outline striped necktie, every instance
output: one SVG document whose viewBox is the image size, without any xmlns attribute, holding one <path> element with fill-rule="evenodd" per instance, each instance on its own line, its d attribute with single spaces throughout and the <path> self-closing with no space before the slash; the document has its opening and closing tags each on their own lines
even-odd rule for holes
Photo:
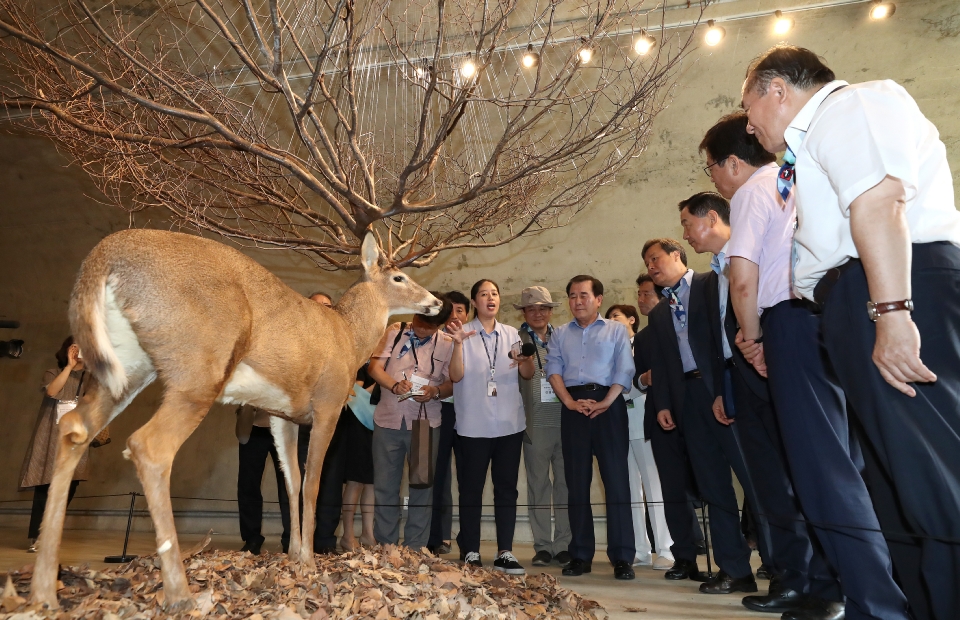
<svg viewBox="0 0 960 620">
<path fill-rule="evenodd" d="M 668 297 L 671 310 L 675 316 L 680 326 L 680 330 L 686 328 L 686 311 L 677 293 L 684 282 L 682 278 L 674 287 L 666 287 L 663 289 Z"/>
<path fill-rule="evenodd" d="M 789 146 L 784 155 L 784 162 L 779 171 L 777 182 L 777 190 L 785 202 L 796 181 L 796 173 L 794 168 L 796 161 L 795 155 Z"/>
</svg>

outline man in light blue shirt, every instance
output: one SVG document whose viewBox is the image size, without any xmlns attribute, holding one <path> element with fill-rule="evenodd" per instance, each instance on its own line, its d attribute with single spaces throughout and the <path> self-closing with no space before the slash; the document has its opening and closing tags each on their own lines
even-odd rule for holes
<svg viewBox="0 0 960 620">
<path fill-rule="evenodd" d="M 575 320 L 556 329 L 549 343 L 546 370 L 549 382 L 561 403 L 561 434 L 565 473 L 568 489 L 568 511 L 572 536 L 569 550 L 572 560 L 563 570 L 565 576 L 578 576 L 591 571 L 595 542 L 590 494 L 593 456 L 597 457 L 600 472 L 606 493 L 608 554 L 617 579 L 634 579 L 632 564 L 635 552 L 628 470 L 629 437 L 627 412 L 622 393 L 628 392 L 635 370 L 628 333 L 622 324 L 601 318 L 599 312 L 603 297 L 603 284 L 592 276 L 580 275 L 571 279 L 567 286 L 568 303 Z"/>
</svg>

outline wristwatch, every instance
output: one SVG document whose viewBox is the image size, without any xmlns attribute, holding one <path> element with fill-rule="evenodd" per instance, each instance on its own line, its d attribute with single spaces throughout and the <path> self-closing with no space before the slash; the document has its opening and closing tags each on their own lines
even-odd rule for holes
<svg viewBox="0 0 960 620">
<path fill-rule="evenodd" d="M 881 315 L 891 312 L 905 310 L 911 313 L 914 309 L 914 305 L 912 299 L 890 302 L 877 302 L 867 301 L 867 312 L 870 320 L 876 322 Z"/>
</svg>

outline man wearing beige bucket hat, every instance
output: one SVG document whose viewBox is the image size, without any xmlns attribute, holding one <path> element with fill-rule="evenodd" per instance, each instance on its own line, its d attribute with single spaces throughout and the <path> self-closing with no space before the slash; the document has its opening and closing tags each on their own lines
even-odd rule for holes
<svg viewBox="0 0 960 620">
<path fill-rule="evenodd" d="M 523 312 L 525 321 L 519 329 L 521 343 L 535 345 L 536 372 L 530 380 L 520 379 L 520 387 L 527 423 L 523 450 L 528 492 L 528 512 L 533 535 L 535 555 L 531 562 L 535 566 L 545 566 L 555 560 L 562 565 L 569 561 L 568 547 L 571 537 L 567 512 L 567 489 L 565 481 L 560 429 L 560 402 L 553 394 L 545 374 L 547 347 L 553 329 L 550 323 L 553 309 L 561 304 L 553 302 L 549 291 L 540 285 L 523 289 L 520 302 L 513 307 Z M 555 525 L 551 528 L 551 504 L 555 518 Z M 552 483 L 550 475 L 551 467 L 553 472 Z"/>
</svg>

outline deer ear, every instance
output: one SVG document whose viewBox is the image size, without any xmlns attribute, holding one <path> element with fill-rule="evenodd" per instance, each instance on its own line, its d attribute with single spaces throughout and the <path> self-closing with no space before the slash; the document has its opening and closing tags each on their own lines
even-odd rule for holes
<svg viewBox="0 0 960 620">
<path fill-rule="evenodd" d="M 362 264 L 365 272 L 369 272 L 379 265 L 380 250 L 375 237 L 373 233 L 369 232 L 365 235 L 361 248 L 361 254 Z"/>
</svg>

